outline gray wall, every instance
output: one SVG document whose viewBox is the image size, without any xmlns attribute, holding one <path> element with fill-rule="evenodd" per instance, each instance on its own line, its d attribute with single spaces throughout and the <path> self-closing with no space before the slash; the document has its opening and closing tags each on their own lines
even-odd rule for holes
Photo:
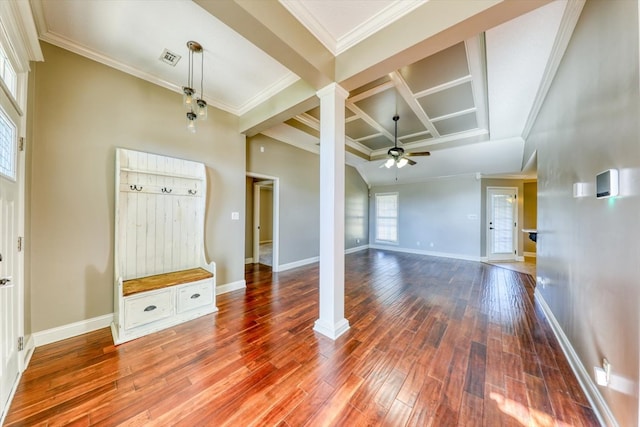
<svg viewBox="0 0 640 427">
<path fill-rule="evenodd" d="M 231 211 L 244 215 L 245 137 L 237 132 L 238 118 L 211 107 L 208 121 L 199 123 L 197 134 L 187 133 L 180 95 L 98 63 L 42 42 L 45 62 L 33 64 L 32 87 L 36 90 L 30 99 L 31 135 L 27 182 L 29 205 L 27 221 L 30 238 L 26 254 L 28 306 L 26 312 L 27 322 L 35 332 L 111 313 L 113 309 L 114 188 L 115 148 L 122 147 L 204 162 L 207 167 L 208 191 L 205 225 L 205 246 L 208 257 L 217 262 L 218 285 L 244 279 L 243 259 L 244 227 L 241 221 L 231 221 Z"/>
<path fill-rule="evenodd" d="M 386 245 L 392 248 L 448 254 L 476 259 L 480 258 L 480 246 L 481 194 L 480 181 L 474 176 L 459 176 L 461 177 L 436 179 L 421 183 L 372 187 L 370 209 L 370 242 L 375 245 L 375 193 L 399 192 L 399 245 Z"/>
<path fill-rule="evenodd" d="M 620 0 L 615 1 L 587 1 L 557 74 L 526 144 L 527 153 L 537 150 L 538 168 L 537 273 L 546 284 L 538 288 L 588 372 L 593 376 L 593 369 L 605 356 L 612 363 L 613 387 L 599 389 L 621 426 L 638 425 L 638 373 L 640 245 L 640 218 L 639 61 L 638 1 Z M 621 197 L 597 200 L 593 186 L 597 172 L 616 167 L 621 173 Z M 577 182 L 591 183 L 590 197 L 572 198 L 572 185 Z M 624 380 L 628 381 L 631 390 L 621 390 Z"/>
<path fill-rule="evenodd" d="M 279 210 L 280 248 L 279 261 L 281 265 L 319 256 L 319 156 L 315 154 L 275 140 L 261 134 L 247 139 L 247 172 L 279 177 Z M 368 244 L 367 228 L 368 220 L 367 186 L 354 168 L 346 165 L 345 174 L 345 249 Z M 259 150 L 264 146 L 264 151 Z"/>
</svg>

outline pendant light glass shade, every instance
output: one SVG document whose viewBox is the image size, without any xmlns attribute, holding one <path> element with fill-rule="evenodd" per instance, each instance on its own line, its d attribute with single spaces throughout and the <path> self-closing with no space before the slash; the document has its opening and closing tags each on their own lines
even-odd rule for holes
<svg viewBox="0 0 640 427">
<path fill-rule="evenodd" d="M 200 98 L 196 100 L 197 109 L 196 110 L 197 116 L 199 120 L 206 120 L 208 116 L 207 105 L 206 101 Z"/>
<path fill-rule="evenodd" d="M 397 166 L 399 168 L 401 168 L 408 164 L 408 159 L 404 158 L 402 158 L 398 161 Z"/>
<path fill-rule="evenodd" d="M 197 117 L 195 113 L 191 111 L 190 111 L 186 113 L 187 123 L 187 128 L 190 132 L 195 133 L 196 131 L 196 119 Z"/>
<path fill-rule="evenodd" d="M 191 111 L 194 109 L 195 101 L 194 97 L 195 91 L 191 88 L 186 86 L 184 87 L 183 88 L 183 104 L 185 108 L 187 111 Z"/>
<path fill-rule="evenodd" d="M 390 158 L 386 161 L 385 166 L 386 168 L 390 168 L 394 165 L 395 161 L 393 158 Z"/>
</svg>

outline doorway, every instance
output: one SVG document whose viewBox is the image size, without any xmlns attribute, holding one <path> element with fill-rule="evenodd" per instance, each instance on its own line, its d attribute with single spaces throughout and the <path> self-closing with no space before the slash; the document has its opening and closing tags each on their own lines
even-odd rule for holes
<svg viewBox="0 0 640 427">
<path fill-rule="evenodd" d="M 515 261 L 517 258 L 518 236 L 518 202 L 517 204 L 518 191 L 518 187 L 487 187 L 487 255 L 489 261 Z"/>
<path fill-rule="evenodd" d="M 274 272 L 278 272 L 279 260 L 279 182 L 277 177 L 251 173 L 247 173 L 247 208 L 245 251 L 247 263 L 259 264 L 270 266 Z"/>
</svg>

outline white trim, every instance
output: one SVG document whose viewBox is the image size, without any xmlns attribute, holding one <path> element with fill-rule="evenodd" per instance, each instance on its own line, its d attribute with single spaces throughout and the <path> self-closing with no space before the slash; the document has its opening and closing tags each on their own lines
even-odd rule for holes
<svg viewBox="0 0 640 427">
<path fill-rule="evenodd" d="M 250 258 L 245 258 L 245 264 L 251 264 L 255 263 L 253 261 L 253 257 L 248 257 Z"/>
<path fill-rule="evenodd" d="M 566 4 L 559 28 L 554 41 L 553 47 L 545 68 L 544 73 L 522 133 L 523 139 L 527 139 L 539 113 L 568 45 L 586 0 L 569 0 Z"/>
<path fill-rule="evenodd" d="M 27 368 L 29 364 L 34 352 L 36 347 L 34 338 L 33 333 L 27 337 L 25 337 L 27 340 L 24 347 L 23 356 L 23 372 Z"/>
<path fill-rule="evenodd" d="M 386 250 L 413 254 L 424 255 L 438 257 L 450 258 L 471 261 L 481 261 L 481 257 L 477 256 L 470 255 L 458 254 L 439 252 L 420 250 L 399 247 L 382 245 L 372 244 L 368 246 L 372 249 Z"/>
<path fill-rule="evenodd" d="M 518 254 L 515 258 L 516 261 L 519 262 L 523 262 L 525 261 L 524 256 L 519 256 Z"/>
<path fill-rule="evenodd" d="M 333 340 L 335 340 L 351 328 L 347 319 L 344 318 L 331 325 L 323 322 L 319 319 L 315 321 L 314 325 L 313 330 Z"/>
<path fill-rule="evenodd" d="M 357 252 L 368 249 L 369 247 L 369 245 L 360 245 L 362 246 L 358 246 L 350 248 L 345 250 L 345 255 L 347 254 L 351 254 Z"/>
<path fill-rule="evenodd" d="M 246 287 L 246 282 L 243 278 L 243 280 L 241 280 L 222 285 L 216 287 L 216 295 L 219 295 L 238 290 L 247 288 Z"/>
<path fill-rule="evenodd" d="M 485 257 L 481 257 L 480 260 L 482 262 L 487 263 L 489 262 L 488 257 L 484 256 Z"/>
<path fill-rule="evenodd" d="M 35 347 L 37 347 L 59 341 L 110 326 L 114 319 L 113 313 L 108 314 L 80 321 L 34 333 L 33 336 Z"/>
<path fill-rule="evenodd" d="M 523 257 L 517 255 L 517 250 L 519 246 L 519 232 L 517 232 L 519 222 L 520 208 L 518 201 L 519 193 L 518 187 L 500 186 L 487 186 L 485 198 L 486 202 L 486 218 L 483 226 L 485 230 L 486 240 L 486 247 L 485 249 L 487 258 L 492 262 L 505 261 L 524 261 Z M 492 205 L 492 192 L 500 192 L 512 194 L 515 194 L 516 203 L 513 204 L 513 210 L 514 228 L 512 233 L 513 239 L 513 246 L 514 254 L 500 254 L 500 256 L 493 255 L 492 250 L 492 242 L 490 236 L 490 222 L 493 218 Z"/>
<path fill-rule="evenodd" d="M 296 261 L 285 264 L 282 264 L 278 266 L 278 272 L 280 272 L 300 267 L 318 262 L 319 262 L 319 256 L 314 256 L 316 257 L 313 257 Z"/>
<path fill-rule="evenodd" d="M 536 252 L 525 252 L 527 251 L 523 252 L 524 257 L 531 257 L 536 258 L 537 255 Z"/>
<path fill-rule="evenodd" d="M 613 426 L 615 427 L 619 426 L 606 402 L 588 373 L 554 315 L 541 293 L 536 289 L 534 293 L 535 298 L 548 320 L 552 330 L 558 341 L 576 377 L 601 425 Z"/>
<path fill-rule="evenodd" d="M 279 177 L 246 171 L 246 177 L 256 178 L 264 180 L 269 180 L 273 182 L 272 189 L 272 204 L 273 208 L 272 221 L 273 219 L 272 230 L 273 243 L 272 252 L 272 272 L 278 272 L 280 232 L 279 223 L 279 200 L 280 196 Z M 252 234 L 254 225 L 252 224 Z"/>
</svg>

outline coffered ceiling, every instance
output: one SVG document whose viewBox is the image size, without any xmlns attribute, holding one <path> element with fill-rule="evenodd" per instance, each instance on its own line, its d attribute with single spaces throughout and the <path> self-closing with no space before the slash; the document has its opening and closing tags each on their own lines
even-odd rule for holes
<svg viewBox="0 0 640 427">
<path fill-rule="evenodd" d="M 522 159 L 524 141 L 567 44 L 585 0 L 462 0 L 458 1 L 418 0 L 147 0 L 30 0 L 41 39 L 180 93 L 187 73 L 187 40 L 197 40 L 204 46 L 204 96 L 209 104 L 239 116 L 240 130 L 250 136 L 261 133 L 306 150 L 318 152 L 320 118 L 316 91 L 334 81 L 349 91 L 345 110 L 347 162 L 355 166 L 370 184 L 417 181 L 439 176 L 469 173 L 494 174 L 518 174 L 529 159 Z M 399 114 L 398 141 L 407 151 L 430 151 L 433 156 L 416 159 L 418 164 L 395 172 L 378 167 L 394 143 L 394 115 Z M 164 49 L 183 57 L 174 67 L 159 61 Z"/>
</svg>

